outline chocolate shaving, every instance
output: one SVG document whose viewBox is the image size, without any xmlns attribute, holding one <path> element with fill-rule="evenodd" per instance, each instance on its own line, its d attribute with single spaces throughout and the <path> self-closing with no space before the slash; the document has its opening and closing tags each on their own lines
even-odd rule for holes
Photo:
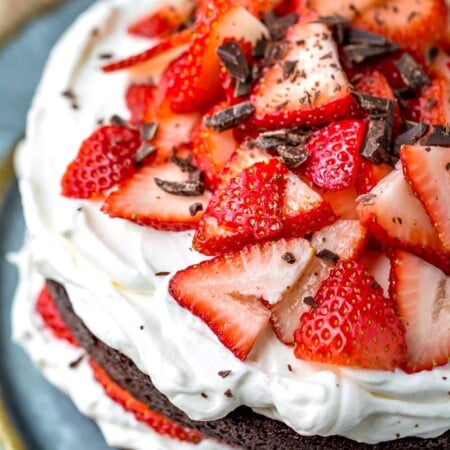
<svg viewBox="0 0 450 450">
<path fill-rule="evenodd" d="M 193 217 L 199 212 L 203 210 L 203 204 L 199 202 L 196 202 L 189 206 L 190 215 Z"/>
<path fill-rule="evenodd" d="M 318 308 L 319 306 L 319 304 L 315 301 L 314 297 L 310 296 L 307 296 L 303 298 L 303 302 L 308 305 L 314 308 Z"/>
<path fill-rule="evenodd" d="M 218 375 L 223 378 L 225 378 L 229 376 L 232 372 L 231 370 L 222 370 L 218 372 Z"/>
<path fill-rule="evenodd" d="M 450 127 L 448 126 L 437 125 L 433 125 L 433 127 L 429 135 L 428 135 L 423 139 L 421 139 L 420 144 L 422 145 L 435 146 L 450 147 Z"/>
<path fill-rule="evenodd" d="M 178 182 L 163 180 L 155 177 L 154 179 L 157 186 L 165 192 L 173 195 L 184 196 L 199 196 L 203 194 L 205 188 L 203 182 L 199 180 L 195 181 L 190 181 Z"/>
<path fill-rule="evenodd" d="M 135 161 L 138 166 L 143 160 L 156 151 L 156 148 L 149 144 L 145 143 L 141 145 L 141 146 L 136 153 L 135 157 Z"/>
<path fill-rule="evenodd" d="M 240 81 L 244 82 L 249 78 L 250 72 L 245 56 L 240 45 L 236 42 L 234 41 L 223 44 L 217 48 L 217 53 L 220 59 L 229 73 L 234 77 Z"/>
<path fill-rule="evenodd" d="M 342 51 L 345 57 L 347 64 L 353 65 L 354 64 L 359 64 L 370 58 L 377 56 L 384 55 L 393 52 L 399 48 L 396 44 L 390 43 L 384 46 L 363 44 L 349 44 L 342 47 Z"/>
<path fill-rule="evenodd" d="M 290 252 L 287 252 L 283 254 L 281 258 L 286 262 L 289 264 L 294 264 L 296 261 L 296 259 L 294 255 Z"/>
<path fill-rule="evenodd" d="M 168 271 L 159 271 L 161 272 L 157 272 L 156 271 L 155 276 L 166 276 L 170 274 L 170 272 Z"/>
<path fill-rule="evenodd" d="M 392 132 L 392 123 L 388 125 L 388 121 L 384 117 L 370 120 L 364 143 L 359 153 L 367 160 L 376 164 L 380 164 L 384 162 L 391 163 L 391 155 L 389 154 Z"/>
<path fill-rule="evenodd" d="M 175 155 L 170 156 L 170 161 L 180 168 L 182 172 L 186 172 L 191 174 L 199 172 L 198 168 L 194 165 L 192 163 L 192 157 L 182 158 Z"/>
<path fill-rule="evenodd" d="M 235 97 L 240 98 L 238 97 L 243 97 L 249 95 L 251 91 L 251 84 L 247 82 L 242 82 L 238 80 L 236 80 L 235 88 L 234 93 Z"/>
<path fill-rule="evenodd" d="M 284 79 L 288 79 L 294 72 L 297 64 L 297 61 L 290 61 L 286 60 L 288 61 L 284 61 L 283 68 L 283 77 Z"/>
<path fill-rule="evenodd" d="M 242 102 L 218 112 L 211 116 L 204 117 L 204 124 L 215 131 L 221 132 L 234 127 L 245 121 L 247 119 L 255 112 L 255 106 L 250 102 Z"/>
<path fill-rule="evenodd" d="M 422 69 L 419 65 L 409 53 L 404 53 L 399 60 L 394 62 L 395 66 L 399 71 L 402 78 L 406 85 L 410 87 L 415 88 L 426 86 L 430 84 L 430 80 L 426 73 Z"/>
<path fill-rule="evenodd" d="M 293 25 L 297 22 L 299 17 L 297 13 L 292 13 L 279 17 L 276 16 L 273 10 L 272 10 L 265 14 L 264 19 L 263 19 L 269 31 L 270 36 L 274 40 L 278 40 L 284 37 L 289 27 Z"/>
<path fill-rule="evenodd" d="M 414 144 L 427 133 L 429 129 L 429 125 L 425 123 L 417 123 L 406 131 L 398 136 L 395 140 L 394 147 L 393 151 L 394 155 L 399 155 L 400 149 L 402 145 L 410 145 Z"/>
<path fill-rule="evenodd" d="M 107 60 L 108 59 L 112 59 L 114 56 L 114 54 L 109 52 L 103 52 L 105 53 L 101 53 L 98 55 L 99 59 Z"/>
<path fill-rule="evenodd" d="M 148 141 L 152 140 L 155 136 L 158 129 L 158 123 L 154 122 L 149 122 L 151 123 L 146 123 L 142 126 L 141 131 L 141 139 L 144 141 Z"/>
<path fill-rule="evenodd" d="M 393 43 L 389 41 L 382 35 L 360 29 L 353 29 L 353 28 L 348 31 L 347 37 L 349 44 L 363 44 L 368 46 L 383 47 L 390 47 Z"/>
<path fill-rule="evenodd" d="M 274 64 L 278 61 L 283 59 L 286 54 L 288 48 L 286 42 L 283 41 L 279 42 L 270 42 L 266 45 L 264 57 L 264 65 L 269 66 Z"/>
<path fill-rule="evenodd" d="M 332 15 L 330 16 L 322 16 L 314 23 L 322 23 L 327 25 L 333 31 L 333 36 L 338 44 L 338 45 L 342 45 L 345 39 L 345 35 L 351 24 L 351 22 L 346 18 L 342 16 L 338 15 Z"/>
<path fill-rule="evenodd" d="M 71 362 L 70 362 L 69 366 L 72 370 L 73 369 L 77 368 L 84 358 L 84 355 L 81 355 L 80 357 L 75 360 Z"/>
<path fill-rule="evenodd" d="M 233 393 L 232 393 L 231 389 L 227 389 L 224 393 L 225 396 L 229 398 L 232 398 L 233 397 Z"/>
<path fill-rule="evenodd" d="M 262 37 L 256 41 L 256 43 L 252 50 L 252 54 L 253 58 L 258 59 L 262 59 L 265 57 L 265 53 L 268 42 L 267 41 L 264 37 Z"/>
<path fill-rule="evenodd" d="M 335 253 L 327 249 L 322 249 L 315 255 L 319 258 L 329 262 L 335 265 L 339 262 L 339 256 Z"/>
<path fill-rule="evenodd" d="M 72 89 L 69 88 L 67 89 L 61 93 L 62 96 L 70 100 L 76 100 L 76 95 Z"/>
<path fill-rule="evenodd" d="M 114 125 L 124 127 L 128 127 L 129 125 L 129 123 L 124 119 L 118 115 L 116 114 L 114 114 L 110 119 L 110 123 Z"/>
<path fill-rule="evenodd" d="M 429 47 L 426 52 L 426 57 L 425 55 L 427 65 L 429 65 L 434 62 L 434 61 L 437 57 L 439 53 L 439 47 L 431 46 L 433 47 Z"/>
</svg>

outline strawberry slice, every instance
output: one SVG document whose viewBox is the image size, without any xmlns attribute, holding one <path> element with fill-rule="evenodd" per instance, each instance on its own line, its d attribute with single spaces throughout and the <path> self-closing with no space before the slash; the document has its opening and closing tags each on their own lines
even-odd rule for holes
<svg viewBox="0 0 450 450">
<path fill-rule="evenodd" d="M 421 259 L 407 252 L 397 250 L 392 256 L 391 283 L 390 287 L 393 298 L 397 301 L 400 317 L 406 329 L 406 336 L 407 351 L 404 369 L 409 373 L 432 369 L 433 367 L 447 364 L 450 356 L 450 308 L 450 278 L 437 268 Z"/>
<path fill-rule="evenodd" d="M 308 241 L 301 239 L 282 240 L 247 246 L 239 251 L 229 253 L 187 268 L 177 273 L 170 282 L 169 291 L 178 303 L 202 319 L 211 329 L 222 343 L 242 360 L 246 358 L 258 338 L 269 322 L 270 312 L 263 303 L 276 303 L 287 289 L 299 277 L 311 258 L 312 254 Z"/>
<path fill-rule="evenodd" d="M 188 21 L 194 10 L 195 6 L 195 0 L 170 0 L 153 12 L 139 19 L 128 28 L 128 32 L 133 35 L 150 38 L 163 37 L 176 31 L 184 24 Z"/>
<path fill-rule="evenodd" d="M 271 321 L 274 331 L 279 339 L 286 344 L 290 345 L 294 344 L 294 332 L 298 326 L 299 320 L 302 314 L 311 308 L 311 303 L 307 301 L 315 296 L 321 282 L 328 277 L 333 265 L 330 261 L 322 258 L 327 254 L 326 250 L 333 253 L 340 259 L 355 259 L 359 257 L 366 243 L 366 231 L 357 220 L 339 220 L 333 224 L 325 227 L 312 235 L 311 246 L 315 249 L 315 253 L 322 256 L 321 258 L 314 255 L 303 274 L 284 294 L 281 300 L 271 307 Z"/>
<path fill-rule="evenodd" d="M 78 347 L 78 344 L 70 330 L 68 328 L 55 304 L 54 300 L 51 293 L 46 284 L 44 284 L 38 296 L 35 306 L 36 311 L 40 316 L 45 324 L 51 331 L 56 338 L 64 340 L 73 345 Z"/>
<path fill-rule="evenodd" d="M 156 121 L 155 101 L 155 92 L 156 88 L 154 85 L 146 83 L 137 83 L 135 84 L 131 84 L 128 88 L 125 95 L 125 99 L 127 107 L 131 114 L 130 122 L 137 126 L 147 123 L 154 122 Z"/>
<path fill-rule="evenodd" d="M 331 272 L 328 278 L 321 283 L 314 300 L 317 306 L 312 308 L 301 316 L 299 326 L 295 333 L 295 356 L 300 359 L 317 362 L 372 369 L 394 370 L 402 364 L 406 354 L 405 330 L 398 316 L 395 302 L 384 297 L 382 289 L 362 264 L 352 260 L 347 260 L 339 263 Z"/>
<path fill-rule="evenodd" d="M 366 130 L 366 126 L 364 122 L 360 120 L 346 119 L 334 122 L 314 132 L 310 140 L 306 143 L 305 148 L 310 155 L 305 163 L 300 166 L 300 170 L 318 187 L 331 191 L 337 191 L 354 186 L 362 159 L 359 153 L 361 147 L 364 141 Z"/>
<path fill-rule="evenodd" d="M 405 48 L 411 51 L 419 60 L 423 60 L 427 49 L 438 44 L 443 37 L 446 24 L 447 9 L 445 0 L 422 0 L 414 2 L 410 0 L 387 0 L 389 1 L 380 2 L 356 17 L 355 22 L 356 26 L 381 34 Z"/>
<path fill-rule="evenodd" d="M 445 270 L 449 270 L 450 264 L 450 252 L 443 247 L 429 217 L 420 201 L 414 194 L 400 170 L 394 170 L 382 180 L 367 194 L 359 198 L 358 212 L 361 222 L 379 241 L 385 245 L 401 248 L 416 254 Z"/>
<path fill-rule="evenodd" d="M 195 228 L 210 198 L 210 194 L 206 192 L 199 194 L 190 193 L 186 196 L 169 193 L 157 184 L 163 182 L 178 183 L 173 189 L 177 190 L 189 181 L 189 172 L 184 172 L 182 168 L 170 161 L 166 163 L 145 166 L 135 172 L 133 176 L 108 196 L 100 209 L 113 218 L 123 218 L 141 225 L 150 226 L 159 230 L 181 231 Z M 190 189 L 188 185 L 185 189 Z"/>
<path fill-rule="evenodd" d="M 369 274 L 371 274 L 382 288 L 385 296 L 389 297 L 390 276 L 391 264 L 390 259 L 383 253 L 379 251 L 370 250 L 363 253 L 360 259 L 363 264 L 367 267 Z"/>
<path fill-rule="evenodd" d="M 346 114 L 354 102 L 349 92 L 349 85 L 345 75 L 340 65 L 336 45 L 332 37 L 332 33 L 325 24 L 307 22 L 303 19 L 289 29 L 286 35 L 286 49 L 283 58 L 267 69 L 256 86 L 251 98 L 256 110 L 252 123 L 260 128 L 273 129 L 289 126 L 315 126 L 327 123 Z M 294 68 L 286 72 L 285 65 L 295 63 Z"/>
<path fill-rule="evenodd" d="M 151 409 L 144 403 L 133 397 L 131 393 L 121 387 L 111 379 L 102 367 L 97 364 L 91 359 L 89 363 L 92 369 L 95 380 L 102 386 L 106 394 L 115 402 L 121 405 L 123 409 L 133 414 L 138 421 L 145 424 L 153 429 L 157 434 L 168 436 L 177 440 L 197 444 L 204 438 L 198 431 L 184 428 L 176 424 L 164 416 Z"/>
<path fill-rule="evenodd" d="M 360 168 L 356 182 L 356 190 L 359 195 L 364 194 L 368 192 L 375 187 L 375 185 L 385 177 L 389 173 L 393 170 L 392 166 L 385 163 L 379 164 L 375 164 L 367 160 L 363 159 Z"/>
<path fill-rule="evenodd" d="M 298 12 L 303 13 L 312 9 L 318 12 L 320 16 L 328 16 L 339 15 L 351 20 L 352 20 L 360 14 L 372 6 L 380 2 L 380 0 L 339 0 L 335 1 L 325 0 L 298 0 Z"/>
<path fill-rule="evenodd" d="M 191 42 L 187 52 L 187 58 L 181 60 L 178 65 L 178 70 L 175 72 L 168 90 L 168 95 L 171 100 L 171 109 L 176 112 L 189 112 L 201 110 L 218 101 L 223 93 L 220 83 L 220 70 L 219 59 L 216 51 L 226 38 L 237 40 L 243 39 L 253 44 L 262 36 L 267 36 L 267 31 L 263 24 L 242 7 L 232 6 L 230 0 L 218 0 L 208 3 L 206 10 L 200 14 L 193 31 L 191 31 Z"/>
<path fill-rule="evenodd" d="M 228 130 L 221 132 L 217 132 L 208 127 L 201 121 L 194 134 L 192 146 L 192 151 L 198 168 L 204 172 L 205 180 L 205 184 L 211 191 L 215 188 L 219 182 L 219 174 L 234 151 L 238 147 L 232 130 Z M 219 104 L 210 111 L 207 115 L 211 115 L 218 110 L 223 109 L 223 105 Z"/>
<path fill-rule="evenodd" d="M 351 220 L 358 219 L 357 208 L 357 193 L 355 187 L 349 188 L 334 192 L 317 189 L 316 190 L 326 202 L 328 202 L 333 212 L 338 218 Z"/>
<path fill-rule="evenodd" d="M 403 145 L 401 149 L 400 155 L 405 176 L 410 183 L 414 191 L 422 203 L 438 233 L 444 247 L 450 251 L 450 211 L 449 207 L 450 195 L 450 150 L 443 147 Z"/>
<path fill-rule="evenodd" d="M 258 162 L 268 163 L 273 158 L 265 152 L 243 146 L 234 153 L 221 173 L 221 182 L 214 193 L 213 198 L 204 215 L 200 221 L 193 240 L 193 247 L 198 251 L 207 255 L 216 255 L 231 250 L 236 250 L 248 243 L 258 240 L 252 231 L 242 229 L 219 224 L 216 211 L 214 207 L 221 199 L 227 187 L 239 173 Z M 282 226 L 277 235 L 282 238 L 302 236 L 309 232 L 312 232 L 333 221 L 335 216 L 326 202 L 295 175 L 288 171 L 286 188 L 281 210 Z"/>
<path fill-rule="evenodd" d="M 82 143 L 77 155 L 67 168 L 61 180 L 62 195 L 72 198 L 86 199 L 101 195 L 112 187 L 130 177 L 135 172 L 135 154 L 142 144 L 139 131 L 122 126 L 111 125 L 98 128 Z"/>
</svg>

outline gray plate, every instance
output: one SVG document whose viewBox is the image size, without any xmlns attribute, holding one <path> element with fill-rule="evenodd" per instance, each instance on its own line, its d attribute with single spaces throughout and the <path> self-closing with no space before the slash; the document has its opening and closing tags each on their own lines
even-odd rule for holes
<svg viewBox="0 0 450 450">
<path fill-rule="evenodd" d="M 6 406 L 17 429 L 23 439 L 27 449 L 38 450 L 110 450 L 94 423 L 79 413 L 67 397 L 49 384 L 32 364 L 21 348 L 11 342 L 10 337 L 11 333 L 10 316 L 11 306 L 17 279 L 16 269 L 5 261 L 5 254 L 20 249 L 23 238 L 24 226 L 17 186 L 15 184 L 8 192 L 0 214 L 0 381 Z"/>
</svg>

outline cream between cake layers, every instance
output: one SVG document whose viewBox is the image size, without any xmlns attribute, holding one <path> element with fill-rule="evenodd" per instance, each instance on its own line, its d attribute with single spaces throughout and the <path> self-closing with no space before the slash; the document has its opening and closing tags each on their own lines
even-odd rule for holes
<svg viewBox="0 0 450 450">
<path fill-rule="evenodd" d="M 128 25 L 149 10 L 149 3 L 143 0 L 110 0 L 96 4 L 76 22 L 53 51 L 29 114 L 26 141 L 17 156 L 17 166 L 29 237 L 26 253 L 31 268 L 43 276 L 57 280 L 65 286 L 76 313 L 99 339 L 132 359 L 141 371 L 149 374 L 156 388 L 195 420 L 219 419 L 243 403 L 267 417 L 282 421 L 302 435 L 342 435 L 359 441 L 371 443 L 408 436 L 433 437 L 447 431 L 450 421 L 450 365 L 409 375 L 400 370 L 389 372 L 316 365 L 296 359 L 291 348 L 284 345 L 268 330 L 245 361 L 241 361 L 222 345 L 203 322 L 178 305 L 168 294 L 168 282 L 175 272 L 205 258 L 191 249 L 193 232 L 163 232 L 118 219 L 112 220 L 100 211 L 101 202 L 71 200 L 60 196 L 60 181 L 70 161 L 75 157 L 81 141 L 97 127 L 99 119 L 107 119 L 114 114 L 128 116 L 122 95 L 129 83 L 129 73 L 122 72 L 106 75 L 99 69 L 102 63 L 99 55 L 112 52 L 118 56 L 133 54 L 148 47 L 148 40 L 127 36 L 125 31 Z M 77 110 L 61 93 L 69 89 L 76 94 Z M 232 374 L 224 380 L 216 373 L 230 369 Z M 223 394 L 228 388 L 233 394 L 232 398 Z M 156 276 L 162 272 L 170 272 L 169 276 Z"/>
</svg>

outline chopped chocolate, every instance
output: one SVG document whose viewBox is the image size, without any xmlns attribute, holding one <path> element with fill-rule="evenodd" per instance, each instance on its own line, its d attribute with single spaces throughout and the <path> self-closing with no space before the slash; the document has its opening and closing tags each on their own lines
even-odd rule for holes
<svg viewBox="0 0 450 450">
<path fill-rule="evenodd" d="M 154 122 L 150 122 L 144 124 L 141 129 L 141 139 L 144 141 L 148 141 L 152 140 L 155 136 L 158 128 L 158 123 Z"/>
<path fill-rule="evenodd" d="M 227 389 L 224 393 L 225 396 L 229 398 L 232 398 L 233 397 L 233 393 L 232 393 L 231 389 Z"/>
<path fill-rule="evenodd" d="M 234 94 L 237 98 L 246 96 L 250 94 L 251 90 L 251 84 L 247 82 L 242 82 L 238 80 L 236 80 Z"/>
<path fill-rule="evenodd" d="M 380 118 L 376 119 L 371 119 L 369 123 L 364 143 L 360 152 L 361 155 L 367 160 L 376 164 L 380 164 L 383 162 L 391 162 L 391 157 L 389 153 L 390 147 L 390 141 L 392 133 L 392 122 L 388 126 L 388 121 L 384 118 Z"/>
<path fill-rule="evenodd" d="M 71 88 L 69 88 L 67 89 L 60 94 L 64 97 L 65 97 L 70 100 L 76 100 L 76 96 L 74 92 Z"/>
<path fill-rule="evenodd" d="M 267 41 L 264 37 L 257 39 L 255 46 L 253 47 L 252 54 L 253 58 L 258 59 L 263 59 L 265 55 L 266 47 L 268 42 Z"/>
<path fill-rule="evenodd" d="M 322 249 L 315 255 L 319 258 L 332 263 L 334 265 L 338 263 L 340 258 L 337 254 L 327 249 Z"/>
<path fill-rule="evenodd" d="M 249 78 L 250 72 L 245 56 L 240 45 L 236 41 L 232 41 L 221 45 L 217 49 L 217 53 L 220 59 L 229 73 L 234 77 L 240 81 L 244 82 Z"/>
<path fill-rule="evenodd" d="M 294 264 L 296 261 L 296 259 L 294 255 L 290 252 L 287 252 L 282 255 L 282 259 L 289 264 Z"/>
<path fill-rule="evenodd" d="M 223 378 L 225 378 L 229 376 L 232 372 L 231 370 L 222 370 L 218 372 L 218 375 Z"/>
<path fill-rule="evenodd" d="M 155 177 L 154 179 L 157 186 L 164 191 L 168 193 L 173 195 L 186 196 L 199 196 L 203 194 L 205 188 L 203 181 L 189 181 L 179 182 L 163 180 Z"/>
<path fill-rule="evenodd" d="M 403 53 L 400 59 L 394 62 L 395 65 L 399 71 L 402 78 L 405 84 L 413 88 L 423 87 L 429 85 L 430 81 L 428 75 L 424 72 L 420 66 L 409 53 Z"/>
<path fill-rule="evenodd" d="M 103 52 L 105 53 L 101 53 L 98 55 L 99 59 L 105 59 L 103 60 L 112 59 L 114 57 L 113 53 L 109 52 Z"/>
<path fill-rule="evenodd" d="M 279 17 L 276 16 L 273 10 L 265 14 L 264 19 L 270 35 L 273 40 L 278 40 L 284 37 L 289 27 L 295 24 L 298 20 L 298 14 L 292 13 Z"/>
<path fill-rule="evenodd" d="M 116 114 L 114 114 L 110 119 L 110 123 L 117 126 L 128 127 L 129 125 L 129 123 L 124 119 L 118 115 Z"/>
<path fill-rule="evenodd" d="M 283 41 L 278 42 L 270 42 L 266 45 L 264 59 L 264 65 L 268 66 L 272 65 L 278 61 L 283 59 L 287 51 L 287 44 Z M 253 76 L 254 80 L 256 78 Z"/>
<path fill-rule="evenodd" d="M 312 308 L 317 308 L 319 306 L 317 302 L 315 301 L 314 297 L 310 296 L 307 296 L 303 298 L 303 302 L 309 306 L 314 307 Z"/>
<path fill-rule="evenodd" d="M 373 280 L 371 284 L 371 288 L 374 289 L 374 290 L 379 288 L 380 287 L 379 283 L 375 280 Z"/>
<path fill-rule="evenodd" d="M 188 156 L 187 158 L 177 157 L 179 156 L 173 155 L 170 157 L 170 161 L 180 168 L 182 172 L 186 172 L 191 174 L 199 172 L 198 168 L 194 165 L 192 163 L 192 158 Z"/>
<path fill-rule="evenodd" d="M 352 23 L 346 18 L 342 16 L 336 14 L 336 15 L 327 16 L 323 16 L 319 17 L 319 19 L 314 22 L 319 23 L 323 23 L 327 25 L 333 31 L 333 35 L 337 43 L 340 45 L 344 42 L 346 32 Z"/>
<path fill-rule="evenodd" d="M 214 115 L 205 117 L 204 122 L 206 126 L 216 131 L 221 132 L 236 126 L 243 122 L 255 112 L 255 108 L 252 103 L 247 101 L 248 102 L 243 102 L 227 108 L 216 113 Z"/>
<path fill-rule="evenodd" d="M 156 272 L 155 275 L 156 276 L 166 276 L 170 274 L 170 272 L 168 271 L 158 271 L 160 272 Z"/>
<path fill-rule="evenodd" d="M 380 97 L 371 96 L 357 91 L 353 91 L 352 94 L 355 98 L 360 106 L 367 111 L 368 114 L 372 117 L 384 117 L 386 118 L 393 114 L 394 104 L 393 100 Z"/>
<path fill-rule="evenodd" d="M 287 366 L 289 371 L 292 372 L 293 370 L 292 366 L 290 365 L 292 364 L 288 364 Z"/>
<path fill-rule="evenodd" d="M 284 79 L 288 79 L 294 72 L 297 64 L 297 61 L 290 61 L 288 60 L 284 62 L 283 67 L 283 77 Z"/>
<path fill-rule="evenodd" d="M 141 145 L 141 146 L 136 153 L 135 158 L 135 162 L 139 165 L 143 160 L 156 151 L 156 148 L 149 144 L 145 143 Z"/>
<path fill-rule="evenodd" d="M 199 212 L 203 210 L 203 206 L 202 203 L 198 202 L 196 202 L 189 206 L 190 215 L 193 217 Z"/>
<path fill-rule="evenodd" d="M 384 46 L 377 45 L 359 44 L 349 44 L 342 47 L 342 51 L 346 59 L 346 62 L 350 65 L 359 64 L 370 58 L 390 53 L 400 48 L 395 44 L 389 43 Z"/>
<path fill-rule="evenodd" d="M 201 396 L 204 398 L 208 398 L 208 396 L 205 392 L 201 392 Z"/>
<path fill-rule="evenodd" d="M 420 143 L 421 145 L 436 146 L 450 147 L 450 127 L 446 126 L 438 125 L 433 125 L 431 132 L 425 138 L 421 139 Z"/>
<path fill-rule="evenodd" d="M 410 145 L 414 144 L 427 133 L 429 129 L 429 125 L 425 123 L 418 123 L 406 131 L 398 136 L 395 140 L 393 152 L 396 156 L 399 154 L 401 146 L 404 145 Z"/>
<path fill-rule="evenodd" d="M 84 355 L 81 355 L 80 357 L 70 363 L 69 366 L 72 370 L 73 369 L 77 368 L 84 358 Z"/>
<path fill-rule="evenodd" d="M 353 28 L 349 30 L 347 37 L 349 44 L 363 44 L 371 46 L 380 47 L 384 47 L 392 45 L 392 42 L 389 41 L 382 35 L 360 29 L 355 29 Z"/>
<path fill-rule="evenodd" d="M 280 145 L 276 147 L 277 153 L 282 159 L 286 166 L 291 169 L 298 167 L 307 160 L 309 156 L 309 152 L 305 148 L 301 146 L 296 146 Z"/>
<path fill-rule="evenodd" d="M 427 65 L 430 65 L 437 57 L 439 53 L 439 47 L 432 46 L 427 49 L 425 58 L 426 58 Z"/>
<path fill-rule="evenodd" d="M 142 330 L 144 330 L 144 325 L 140 325 L 139 329 Z"/>
</svg>

